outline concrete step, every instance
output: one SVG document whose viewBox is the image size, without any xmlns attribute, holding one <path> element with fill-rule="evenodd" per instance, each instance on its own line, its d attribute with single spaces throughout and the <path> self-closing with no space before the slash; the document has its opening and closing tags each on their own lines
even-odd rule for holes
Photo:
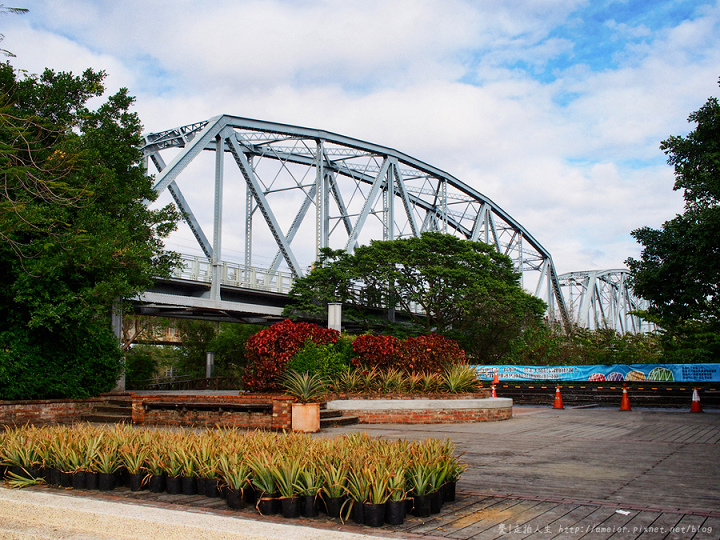
<svg viewBox="0 0 720 540">
<path fill-rule="evenodd" d="M 357 416 L 343 415 L 338 416 L 334 416 L 327 418 L 321 418 L 320 423 L 321 430 L 323 428 L 337 427 L 340 426 L 353 425 L 359 423 L 359 419 Z"/>
<path fill-rule="evenodd" d="M 338 410 L 335 410 L 321 409 L 320 413 L 320 417 L 321 419 L 332 418 L 337 418 L 342 416 L 343 415 L 342 411 Z"/>
</svg>

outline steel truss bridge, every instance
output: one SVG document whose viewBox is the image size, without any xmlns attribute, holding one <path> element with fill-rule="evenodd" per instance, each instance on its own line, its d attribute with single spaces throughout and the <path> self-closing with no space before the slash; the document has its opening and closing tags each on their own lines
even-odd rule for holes
<svg viewBox="0 0 720 540">
<path fill-rule="evenodd" d="M 393 149 L 326 131 L 226 115 L 145 136 L 144 156 L 156 169 L 155 190 L 160 194 L 168 192 L 182 213 L 203 256 L 183 256 L 183 265 L 173 279 L 162 283 L 139 298 L 145 309 L 176 316 L 188 311 L 222 313 L 245 320 L 279 317 L 293 279 L 304 275 L 316 259 L 321 248 L 352 250 L 374 239 L 391 240 L 436 231 L 490 244 L 513 260 L 525 288 L 548 304 L 548 315 L 565 323 L 594 327 L 608 326 L 621 331 L 641 331 L 640 321 L 628 313 L 642 305 L 625 286 L 625 269 L 557 275 L 550 253 L 527 230 L 490 199 L 446 172 Z M 222 248 L 230 242 L 240 261 L 228 262 Z M 212 215 L 212 221 L 201 222 L 200 216 Z"/>
</svg>

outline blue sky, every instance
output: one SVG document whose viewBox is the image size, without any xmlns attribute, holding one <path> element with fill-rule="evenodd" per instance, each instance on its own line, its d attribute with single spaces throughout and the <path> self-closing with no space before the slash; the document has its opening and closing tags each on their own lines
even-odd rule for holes
<svg viewBox="0 0 720 540">
<path fill-rule="evenodd" d="M 681 194 L 672 191 L 673 175 L 659 147 L 661 139 L 688 132 L 687 117 L 712 95 L 720 96 L 720 5 L 719 1 L 459 0 L 279 0 L 149 1 L 33 0 L 26 15 L 1 17 L 2 46 L 17 55 L 12 64 L 35 73 L 46 67 L 79 73 L 87 67 L 107 70 L 109 91 L 124 86 L 137 96 L 136 109 L 149 132 L 184 125 L 224 113 L 320 128 L 392 147 L 446 171 L 490 197 L 513 216 L 551 252 L 559 272 L 622 267 L 625 259 L 640 253 L 629 232 L 643 225 L 657 227 L 683 209 Z M 176 239 L 178 250 L 189 248 L 190 236 L 181 230 Z"/>
</svg>

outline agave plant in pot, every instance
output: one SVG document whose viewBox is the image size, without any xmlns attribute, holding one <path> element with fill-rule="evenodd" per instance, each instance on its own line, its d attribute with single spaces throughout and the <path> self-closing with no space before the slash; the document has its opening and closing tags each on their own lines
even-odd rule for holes
<svg viewBox="0 0 720 540">
<path fill-rule="evenodd" d="M 124 465 L 129 475 L 130 487 L 131 491 L 138 491 L 142 489 L 144 485 L 145 472 L 146 468 L 146 463 L 149 453 L 148 448 L 143 446 L 139 440 L 129 442 L 121 447 L 119 453 L 122 464 Z"/>
<path fill-rule="evenodd" d="M 306 459 L 302 467 L 298 480 L 300 500 L 301 498 L 300 512 L 303 517 L 314 517 L 318 515 L 317 507 L 316 503 L 319 492 L 323 484 L 323 479 L 316 461 L 315 456 Z"/>
<path fill-rule="evenodd" d="M 301 373 L 294 370 L 289 370 L 280 377 L 280 383 L 286 394 L 290 395 L 295 398 L 298 402 L 292 404 L 292 431 L 311 433 L 319 431 L 320 427 L 320 406 L 319 402 L 327 392 L 326 380 L 317 374 Z"/>
<path fill-rule="evenodd" d="M 322 452 L 320 455 L 319 468 L 321 479 L 320 494 L 324 502 L 326 512 L 329 517 L 339 517 L 341 508 L 346 494 L 347 479 L 349 470 L 347 460 L 340 455 L 328 455 Z"/>
<path fill-rule="evenodd" d="M 256 509 L 263 515 L 275 514 L 279 512 L 279 495 L 275 481 L 275 476 L 273 473 L 274 457 L 266 451 L 262 451 L 261 453 L 247 457 L 248 465 L 251 471 L 251 482 L 253 486 L 258 494 Z"/>
<path fill-rule="evenodd" d="M 376 461 L 363 468 L 362 473 L 369 488 L 368 494 L 363 506 L 364 518 L 364 524 L 373 527 L 379 527 L 383 525 L 386 511 L 386 503 L 390 496 L 388 481 L 389 475 L 387 469 L 383 463 L 376 460 Z"/>
<path fill-rule="evenodd" d="M 429 496 L 432 489 L 431 481 L 432 479 L 432 468 L 423 458 L 419 459 L 416 455 L 414 460 L 408 467 L 406 473 L 406 479 L 409 490 L 413 498 L 413 515 L 417 517 L 428 517 L 430 514 L 430 500 Z"/>
<path fill-rule="evenodd" d="M 348 497 L 343 506 L 348 508 L 342 518 L 346 521 L 350 514 L 354 522 L 360 524 L 364 524 L 364 510 L 363 503 L 369 499 L 370 491 L 370 487 L 367 477 L 362 471 L 359 459 L 349 470 L 347 479 L 346 490 Z"/>
<path fill-rule="evenodd" d="M 244 504 L 243 498 L 245 490 L 249 484 L 251 474 L 248 465 L 234 455 L 232 458 L 225 454 L 219 455 L 217 464 L 221 481 L 223 486 L 226 491 L 226 503 L 228 507 L 235 510 L 243 508 Z"/>
<path fill-rule="evenodd" d="M 386 505 L 386 509 L 385 522 L 392 525 L 399 525 L 403 523 L 406 513 L 406 498 L 407 494 L 406 481 L 406 472 L 405 467 L 398 463 L 395 463 L 388 466 L 387 486 L 389 493 L 389 498 Z"/>
<path fill-rule="evenodd" d="M 282 513 L 283 517 L 288 518 L 297 518 L 300 514 L 300 489 L 299 480 L 302 468 L 300 455 L 294 454 L 284 456 L 273 463 L 271 469 L 280 498 Z"/>
</svg>

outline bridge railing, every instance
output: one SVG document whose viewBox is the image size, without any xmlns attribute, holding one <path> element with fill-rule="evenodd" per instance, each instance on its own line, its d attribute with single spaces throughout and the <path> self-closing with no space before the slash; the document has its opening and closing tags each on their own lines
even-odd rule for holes
<svg viewBox="0 0 720 540">
<path fill-rule="evenodd" d="M 239 263 L 223 262 L 221 272 L 221 284 L 229 286 L 274 292 L 285 294 L 289 292 L 292 286 L 293 278 L 290 273 L 277 271 L 273 272 L 265 269 L 254 267 L 247 267 Z M 172 275 L 177 278 L 194 281 L 211 283 L 212 263 L 203 257 L 187 255 L 181 255 L 181 264 Z"/>
</svg>

